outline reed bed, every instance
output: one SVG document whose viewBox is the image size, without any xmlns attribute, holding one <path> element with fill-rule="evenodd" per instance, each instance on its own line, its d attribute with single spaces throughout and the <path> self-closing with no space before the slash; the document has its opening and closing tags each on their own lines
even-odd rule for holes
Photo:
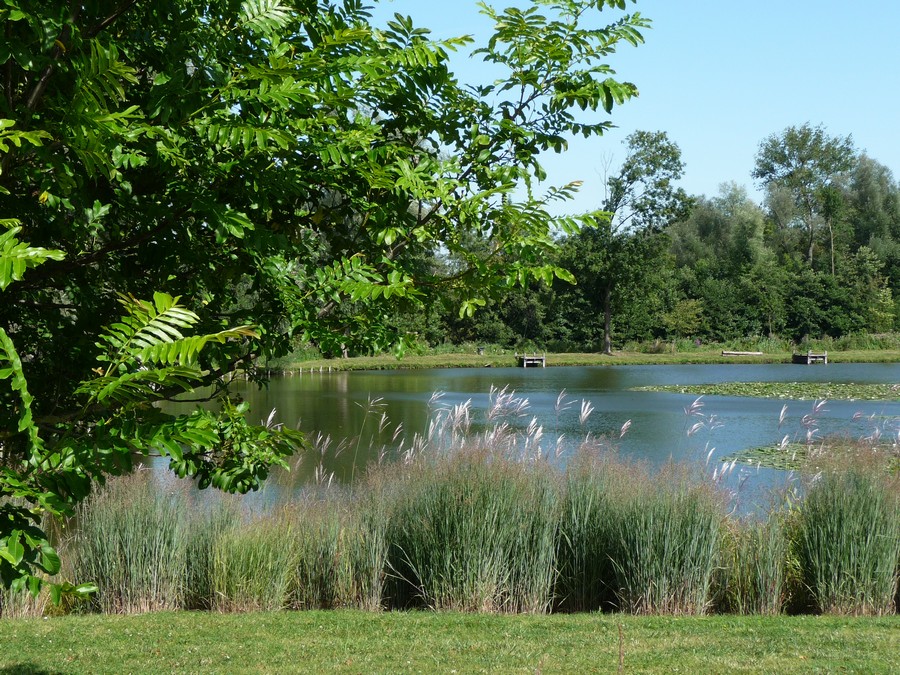
<svg viewBox="0 0 900 675">
<path fill-rule="evenodd" d="M 618 463 L 593 455 L 581 455 L 570 466 L 561 482 L 561 496 L 558 514 L 557 560 L 558 572 L 554 596 L 556 610 L 569 612 L 602 610 L 616 608 L 616 601 L 613 561 L 614 528 L 617 498 L 622 496 L 614 492 L 622 482 L 623 467 Z"/>
<path fill-rule="evenodd" d="M 809 491 L 800 510 L 795 541 L 796 555 L 805 591 L 814 612 L 865 615 L 881 615 L 895 612 L 900 556 L 900 503 L 883 476 L 852 469 L 843 473 L 824 473 Z"/>
<path fill-rule="evenodd" d="M 14 591 L 0 586 L 0 619 L 35 618 L 44 616 L 51 606 L 46 593 L 42 593 L 36 598 L 26 591 Z"/>
<path fill-rule="evenodd" d="M 285 609 L 290 606 L 292 582 L 295 576 L 298 550 L 296 529 L 291 516 L 285 513 L 277 513 L 270 516 L 254 518 L 225 530 L 214 544 L 212 558 L 213 609 L 220 611 L 267 611 Z"/>
<path fill-rule="evenodd" d="M 616 516 L 613 521 L 613 543 L 612 560 L 619 608 L 635 613 L 705 614 L 711 606 L 713 574 L 718 562 L 721 523 L 723 519 L 722 501 L 709 485 L 697 482 L 670 467 L 667 472 L 673 474 L 635 482 L 624 497 L 616 505 Z"/>
<path fill-rule="evenodd" d="M 388 537 L 390 542 L 388 565 L 392 580 L 392 604 L 403 607 L 412 606 L 466 611 L 543 612 L 550 607 L 555 573 L 556 493 L 544 467 L 539 468 L 470 451 L 453 457 L 450 461 L 436 464 L 420 464 L 411 469 L 412 479 L 393 510 Z"/>
<path fill-rule="evenodd" d="M 89 603 L 93 608 L 104 613 L 133 613 L 178 609 L 185 606 L 185 584 L 187 577 L 187 552 L 183 512 L 178 498 L 167 493 L 149 477 L 149 472 L 139 471 L 133 475 L 113 480 L 82 504 L 77 512 L 75 534 L 66 547 L 66 558 L 71 561 L 73 578 L 94 580 L 100 590 Z"/>
<path fill-rule="evenodd" d="M 785 605 L 788 542 L 779 514 L 772 514 L 767 521 L 739 521 L 728 523 L 723 533 L 721 566 L 717 572 L 717 604 L 719 610 L 737 614 L 776 615 L 782 612 Z"/>
<path fill-rule="evenodd" d="M 787 516 L 775 515 L 764 521 L 743 521 L 725 513 L 722 496 L 710 485 L 682 470 L 654 475 L 612 457 L 574 461 L 564 473 L 543 462 L 521 462 L 472 452 L 406 466 L 383 467 L 353 491 L 334 489 L 263 514 L 243 515 L 227 508 L 191 509 L 180 492 L 165 492 L 145 475 L 115 479 L 84 503 L 74 534 L 62 547 L 72 578 L 94 581 L 100 590 L 90 602 L 73 609 L 111 613 L 132 613 L 170 609 L 255 610 L 357 608 L 376 611 L 415 608 L 485 612 L 622 611 L 631 613 L 700 614 L 711 612 L 777 614 L 790 607 L 826 613 L 881 614 L 896 612 L 897 577 L 900 566 L 900 512 L 888 478 L 881 473 L 863 478 L 850 474 L 823 477 Z M 45 610 L 45 603 L 7 592 L 1 598 L 5 617 L 32 615 Z"/>
<path fill-rule="evenodd" d="M 442 407 L 435 398 L 435 424 L 400 453 L 400 462 L 374 466 L 353 486 L 341 486 L 324 479 L 305 494 L 262 513 L 245 508 L 237 500 L 203 498 L 176 483 L 162 483 L 147 470 L 111 480 L 84 502 L 59 543 L 70 579 L 95 582 L 100 590 L 91 600 L 54 610 L 129 613 L 177 609 L 232 611 L 352 608 L 374 611 L 419 608 L 473 612 L 530 613 L 597 611 L 675 614 L 733 613 L 770 615 L 790 611 L 883 615 L 897 611 L 900 558 L 900 491 L 897 480 L 881 466 L 832 467 L 781 509 L 753 521 L 726 512 L 726 498 L 709 467 L 671 466 L 655 473 L 617 457 L 614 438 L 588 438 L 560 469 L 559 446 L 544 448 L 541 429 L 533 421 L 522 434 L 513 420 L 528 416 L 528 402 L 505 390 L 494 390 L 488 428 L 474 435 L 467 404 Z M 34 601 L 5 591 L 0 596 L 5 617 L 45 612 L 45 599 Z M 590 416 L 590 405 L 582 402 L 580 419 Z"/>
</svg>

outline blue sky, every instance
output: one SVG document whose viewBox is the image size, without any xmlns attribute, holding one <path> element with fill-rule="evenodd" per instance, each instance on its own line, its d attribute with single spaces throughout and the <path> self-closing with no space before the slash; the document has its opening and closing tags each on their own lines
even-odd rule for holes
<svg viewBox="0 0 900 675">
<path fill-rule="evenodd" d="M 636 48 L 625 45 L 607 60 L 620 78 L 638 85 L 640 97 L 614 110 L 611 119 L 619 128 L 599 138 L 574 140 L 565 155 L 544 157 L 551 185 L 582 179 L 585 187 L 564 211 L 575 212 L 597 208 L 602 195 L 603 167 L 607 161 L 615 167 L 625 156 L 624 138 L 634 130 L 665 131 L 680 147 L 687 166 L 682 185 L 690 194 L 714 196 L 723 182 L 732 181 L 745 186 L 753 199 L 762 200 L 750 174 L 759 142 L 791 125 L 822 124 L 831 135 L 852 135 L 856 146 L 900 175 L 900 3 L 869 0 L 846 1 L 826 0 L 640 0 L 628 8 L 652 20 L 653 26 L 644 33 L 646 43 Z M 380 0 L 374 11 L 374 25 L 381 25 L 395 12 L 408 15 L 438 38 L 469 34 L 482 41 L 490 35 L 490 22 L 480 15 L 475 0 Z M 478 63 L 461 55 L 455 58 L 454 69 L 464 82 L 478 77 Z M 621 14 L 610 10 L 597 14 L 597 25 L 605 25 Z"/>
</svg>

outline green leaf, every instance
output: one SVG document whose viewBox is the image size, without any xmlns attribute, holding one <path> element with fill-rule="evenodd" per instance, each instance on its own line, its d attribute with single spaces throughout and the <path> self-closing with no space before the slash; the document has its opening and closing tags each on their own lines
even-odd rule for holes
<svg viewBox="0 0 900 675">
<path fill-rule="evenodd" d="M 17 566 L 22 562 L 25 553 L 25 549 L 20 540 L 22 533 L 20 530 L 13 530 L 9 535 L 4 549 L 0 549 L 0 555 L 10 562 L 13 566 Z"/>
<path fill-rule="evenodd" d="M 29 591 L 33 598 L 37 598 L 43 585 L 42 581 L 39 577 L 33 576 L 29 576 L 28 581 Z"/>
<path fill-rule="evenodd" d="M 55 549 L 47 543 L 45 541 L 41 546 L 40 565 L 48 575 L 54 575 L 59 572 L 61 565 L 61 561 L 59 556 Z"/>
<path fill-rule="evenodd" d="M 73 594 L 81 598 L 94 594 L 99 593 L 99 587 L 94 583 L 87 582 L 76 585 L 73 590 Z"/>
<path fill-rule="evenodd" d="M 61 584 L 49 584 L 50 594 L 51 601 L 54 606 L 59 606 L 61 601 L 62 595 L 62 588 Z"/>
<path fill-rule="evenodd" d="M 266 35 L 274 34 L 287 25 L 291 19 L 290 10 L 279 0 L 245 0 L 241 6 L 240 26 L 254 30 Z"/>
<path fill-rule="evenodd" d="M 21 232 L 21 227 L 12 227 L 5 232 L 0 233 L 0 291 L 4 290 L 12 283 L 22 279 L 27 269 L 36 267 L 49 260 L 62 260 L 65 255 L 62 251 L 30 246 L 18 240 L 15 235 Z"/>
<path fill-rule="evenodd" d="M 25 377 L 20 359 L 13 343 L 3 328 L 0 328 L 0 365 L 8 364 L 1 372 L 10 374 L 0 379 L 11 379 L 11 390 L 17 392 L 20 404 L 17 431 L 27 433 L 33 449 L 42 448 L 42 442 L 39 436 L 39 431 L 33 420 L 31 406 L 33 398 L 28 389 L 27 381 Z"/>
</svg>

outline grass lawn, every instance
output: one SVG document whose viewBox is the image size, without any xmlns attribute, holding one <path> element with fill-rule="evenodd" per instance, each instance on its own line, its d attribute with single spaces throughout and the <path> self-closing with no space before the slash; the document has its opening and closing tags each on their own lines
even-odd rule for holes
<svg viewBox="0 0 900 675">
<path fill-rule="evenodd" d="M 307 361 L 280 360 L 277 370 L 313 370 L 359 370 L 410 369 L 460 367 L 513 367 L 517 365 L 515 354 L 500 354 L 451 353 L 419 356 L 410 354 L 399 360 L 390 355 Z M 636 352 L 615 352 L 611 355 L 580 353 L 546 353 L 548 366 L 642 365 L 667 364 L 790 363 L 792 355 L 788 352 L 771 353 L 758 356 L 722 356 L 721 350 L 709 351 L 698 350 L 673 353 L 651 354 Z M 857 350 L 853 351 L 829 352 L 829 361 L 835 363 L 900 363 L 900 350 Z"/>
<path fill-rule="evenodd" d="M 90 616 L 0 621 L 0 673 L 321 672 L 371 673 L 584 672 L 617 672 L 621 630 L 625 672 L 692 673 L 708 672 L 773 673 L 830 672 L 895 673 L 900 659 L 900 617 L 866 618 L 812 617 L 641 617 L 608 615 L 499 616 L 417 612 L 380 614 L 351 611 L 242 614 L 164 613 L 136 616 Z"/>
</svg>

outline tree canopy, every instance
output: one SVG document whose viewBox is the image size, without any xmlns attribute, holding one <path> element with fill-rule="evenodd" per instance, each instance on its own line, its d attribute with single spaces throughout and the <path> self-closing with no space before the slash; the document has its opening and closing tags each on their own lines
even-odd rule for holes
<svg viewBox="0 0 900 675">
<path fill-rule="evenodd" d="M 608 354 L 612 352 L 612 326 L 614 310 L 639 297 L 648 308 L 656 303 L 648 300 L 655 294 L 656 276 L 665 247 L 660 235 L 663 229 L 689 213 L 693 202 L 684 191 L 674 185 L 683 175 L 684 167 L 679 146 L 670 140 L 665 132 L 637 131 L 626 138 L 628 154 L 618 172 L 607 178 L 607 194 L 595 226 L 572 235 L 566 243 L 562 255 L 565 266 L 573 271 L 581 286 L 574 293 L 584 296 L 588 316 L 603 316 L 602 351 Z"/>
<path fill-rule="evenodd" d="M 832 230 L 833 218 L 840 202 L 840 194 L 834 184 L 855 164 L 855 151 L 851 137 L 830 137 L 822 126 L 814 127 L 807 123 L 798 127 L 789 127 L 779 134 L 772 134 L 760 144 L 752 176 L 769 189 L 782 189 L 789 195 L 796 210 L 796 215 L 807 232 L 807 261 L 813 265 L 816 229 L 823 222 Z M 834 253 L 832 237 L 832 270 Z"/>
<path fill-rule="evenodd" d="M 549 254 L 575 275 L 578 285 L 557 281 L 549 290 L 533 285 L 524 293 L 515 288 L 462 330 L 440 314 L 430 321 L 432 335 L 444 333 L 452 340 L 494 341 L 511 347 L 560 351 L 611 351 L 611 347 L 661 349 L 663 340 L 713 341 L 741 345 L 740 349 L 788 349 L 791 342 L 831 339 L 848 346 L 896 345 L 896 332 L 900 326 L 900 186 L 887 166 L 849 147 L 849 137 L 831 135 L 823 128 L 806 125 L 770 135 L 762 145 L 795 151 L 812 146 L 833 143 L 843 149 L 827 171 L 821 166 L 795 175 L 817 174 L 817 186 L 804 191 L 787 184 L 791 174 L 781 163 L 760 205 L 738 183 L 724 183 L 717 195 L 687 197 L 675 187 L 681 168 L 678 146 L 661 132 L 634 134 L 626 161 L 610 177 L 605 217 L 597 217 L 596 226 L 562 238 L 561 250 Z M 809 195 L 812 211 L 804 211 L 803 194 Z M 818 155 L 811 151 L 802 162 L 812 163 Z"/>
<path fill-rule="evenodd" d="M 255 359 L 284 354 L 298 337 L 334 353 L 347 344 L 366 349 L 402 348 L 405 338 L 386 319 L 391 307 L 420 305 L 439 289 L 455 289 L 462 315 L 468 315 L 498 288 L 570 276 L 548 257 L 557 230 L 575 233 L 586 219 L 550 217 L 547 202 L 568 198 L 577 185 L 542 188 L 541 152 L 564 150 L 572 135 L 600 135 L 610 124 L 605 114 L 638 93 L 634 85 L 617 80 L 606 59 L 622 44 L 638 45 L 647 22 L 638 14 L 625 14 L 626 0 L 534 0 L 522 8 L 482 9 L 496 26 L 487 44 L 478 47 L 465 38 L 437 41 L 402 15 L 376 28 L 361 0 L 185 0 L 22 3 L 4 0 L 0 13 L 5 38 L 0 48 L 0 463 L 0 579 L 36 591 L 59 563 L 39 524 L 41 512 L 64 513 L 105 475 L 129 469 L 133 452 L 165 454 L 176 473 L 231 491 L 255 490 L 270 468 L 303 443 L 299 434 L 246 422 L 242 404 L 227 399 L 227 376 L 240 370 L 255 379 Z M 203 384 L 223 399 L 220 411 L 168 416 L 152 404 Z M 500 76 L 471 86 L 459 82 L 449 68 L 449 53 L 471 48 Z M 459 261 L 450 274 L 422 262 L 437 250 Z M 602 9 L 617 10 L 610 24 L 596 20 Z"/>
</svg>

